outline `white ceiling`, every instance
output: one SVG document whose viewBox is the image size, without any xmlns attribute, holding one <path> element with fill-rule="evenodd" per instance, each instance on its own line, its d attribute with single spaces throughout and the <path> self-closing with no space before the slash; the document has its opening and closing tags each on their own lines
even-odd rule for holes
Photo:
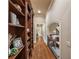
<svg viewBox="0 0 79 59">
<path fill-rule="evenodd" d="M 51 0 L 31 0 L 32 6 L 34 10 L 34 13 L 37 15 L 39 15 L 38 10 L 40 10 L 42 12 L 39 14 L 44 15 L 45 15 L 47 11 L 50 4 Z"/>
</svg>

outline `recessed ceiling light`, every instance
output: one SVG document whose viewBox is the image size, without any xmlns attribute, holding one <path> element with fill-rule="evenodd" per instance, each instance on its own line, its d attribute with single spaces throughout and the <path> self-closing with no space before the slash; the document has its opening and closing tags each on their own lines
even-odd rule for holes
<svg viewBox="0 0 79 59">
<path fill-rule="evenodd" d="M 41 13 L 40 9 L 39 11 L 38 9 L 38 13 Z"/>
</svg>

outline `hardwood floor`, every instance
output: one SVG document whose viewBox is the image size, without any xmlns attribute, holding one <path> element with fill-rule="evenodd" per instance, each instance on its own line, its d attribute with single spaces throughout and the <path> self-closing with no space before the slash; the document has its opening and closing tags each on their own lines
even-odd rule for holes
<svg viewBox="0 0 79 59">
<path fill-rule="evenodd" d="M 52 52 L 51 52 L 44 42 L 42 38 L 40 38 L 36 44 L 35 44 L 32 55 L 31 59 L 56 59 Z"/>
</svg>

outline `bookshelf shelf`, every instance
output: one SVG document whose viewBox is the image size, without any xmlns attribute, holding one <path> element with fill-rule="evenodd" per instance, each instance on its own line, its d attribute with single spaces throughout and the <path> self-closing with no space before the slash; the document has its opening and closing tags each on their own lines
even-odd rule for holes
<svg viewBox="0 0 79 59">
<path fill-rule="evenodd" d="M 21 25 L 17 25 L 10 23 L 9 23 L 9 26 L 18 27 L 23 28 L 25 27 Z"/>
</svg>

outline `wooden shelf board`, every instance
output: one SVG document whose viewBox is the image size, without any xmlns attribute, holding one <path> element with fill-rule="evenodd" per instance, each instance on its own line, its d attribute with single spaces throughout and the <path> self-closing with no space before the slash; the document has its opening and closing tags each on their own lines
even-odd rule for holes
<svg viewBox="0 0 79 59">
<path fill-rule="evenodd" d="M 16 55 L 8 57 L 10 58 L 8 59 L 15 59 L 22 50 L 23 50 L 24 46 L 23 47 L 19 49 L 19 51 Z"/>
<path fill-rule="evenodd" d="M 9 1 L 9 7 L 10 11 L 16 14 L 16 15 L 25 16 L 22 12 L 17 9 L 15 5 L 12 1 Z"/>
<path fill-rule="evenodd" d="M 10 23 L 9 23 L 10 26 L 17 27 L 23 28 L 25 27 L 21 25 L 17 25 Z"/>
</svg>

